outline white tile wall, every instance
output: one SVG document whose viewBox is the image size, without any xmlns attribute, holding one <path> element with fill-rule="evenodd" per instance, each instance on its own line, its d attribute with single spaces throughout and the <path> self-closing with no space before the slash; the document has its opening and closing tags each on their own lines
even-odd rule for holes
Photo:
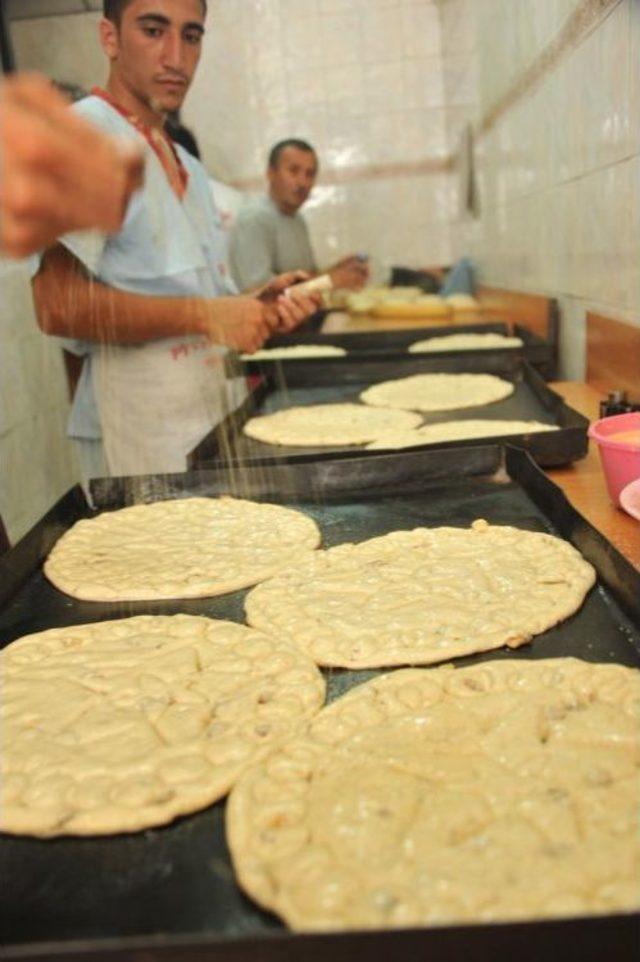
<svg viewBox="0 0 640 962">
<path fill-rule="evenodd" d="M 640 325 L 640 4 L 635 0 L 618 0 L 580 43 L 569 49 L 542 82 L 512 106 L 477 144 L 476 157 L 482 212 L 479 220 L 457 216 L 451 224 L 453 256 L 471 252 L 476 258 L 482 278 L 491 284 L 540 292 L 559 297 L 563 311 L 562 364 L 567 376 L 582 376 L 584 369 L 584 313 L 593 308 Z M 455 148 L 457 130 L 466 119 L 477 122 L 556 36 L 580 0 L 482 0 L 442 0 L 440 7 L 449 147 Z M 463 85 L 454 78 L 464 67 L 456 45 L 459 35 L 468 55 L 468 71 L 477 70 L 478 84 Z M 465 89 L 472 102 L 462 105 L 456 102 L 456 89 Z"/>
<path fill-rule="evenodd" d="M 323 168 L 412 163 L 447 155 L 439 11 L 432 0 L 241 0 L 217 0 L 211 14 L 199 72 L 185 108 L 185 118 L 198 135 L 209 170 L 221 181 L 244 182 L 262 179 L 268 147 L 285 136 L 302 136 L 317 145 Z M 320 258 L 331 256 L 343 237 L 347 250 L 372 247 L 383 234 L 388 256 L 377 255 L 382 268 L 390 260 L 419 264 L 449 257 L 448 230 L 411 233 L 407 226 L 415 222 L 416 211 L 395 202 L 396 218 L 390 221 L 387 208 L 366 216 L 369 236 L 352 210 L 358 210 L 356 184 L 342 188 L 330 206 L 330 216 L 320 219 L 317 202 L 309 211 Z M 104 79 L 104 60 L 97 41 L 97 14 L 87 14 L 18 22 L 13 29 L 18 63 L 88 87 Z M 426 207 L 419 213 L 424 223 L 441 222 L 437 213 L 447 201 L 438 195 L 438 181 L 426 173 L 420 196 Z M 451 66 L 462 97 L 468 96 L 469 77 Z M 405 196 L 399 181 L 396 198 Z M 326 201 L 330 193 L 318 195 Z"/>
<path fill-rule="evenodd" d="M 0 261 L 0 436 L 0 512 L 12 541 L 19 539 L 78 478 L 72 448 L 64 435 L 68 409 L 65 381 L 60 351 L 54 343 L 39 332 L 35 320 L 27 273 L 23 266 Z"/>
<path fill-rule="evenodd" d="M 310 140 L 319 150 L 322 171 L 355 167 L 366 170 L 368 166 L 412 164 L 427 159 L 444 158 L 447 151 L 439 17 L 436 5 L 428 0 L 328 0 L 285 2 L 281 0 L 243 0 L 241 17 L 237 17 L 237 0 L 219 0 L 212 20 L 199 73 L 185 110 L 185 117 L 198 132 L 209 168 L 219 179 L 236 182 L 261 180 L 269 147 L 278 139 L 295 135 Z M 370 249 L 383 272 L 392 262 L 427 263 L 442 255 L 449 260 L 448 232 L 444 224 L 438 233 L 412 230 L 417 216 L 410 199 L 404 207 L 404 182 L 397 172 L 390 182 L 395 217 L 389 218 L 389 207 L 366 210 L 360 200 L 363 193 L 361 179 L 341 186 L 338 192 L 320 190 L 306 209 L 321 263 L 346 250 Z M 424 175 L 422 221 L 430 223 L 444 202 L 438 195 L 439 183 L 432 175 Z"/>
</svg>

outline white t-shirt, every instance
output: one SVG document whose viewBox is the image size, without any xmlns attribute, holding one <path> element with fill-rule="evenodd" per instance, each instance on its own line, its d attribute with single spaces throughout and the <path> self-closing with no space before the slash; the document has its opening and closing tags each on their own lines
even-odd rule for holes
<svg viewBox="0 0 640 962">
<path fill-rule="evenodd" d="M 82 342 L 65 342 L 67 347 L 86 356 L 69 424 L 71 436 L 93 439 L 102 435 L 108 472 L 123 475 L 185 471 L 187 454 L 245 397 L 244 379 L 225 377 L 227 350 L 195 335 L 124 346 Z M 99 282 L 124 291 L 153 296 L 210 298 L 238 293 L 227 271 L 226 236 L 212 200 L 207 174 L 202 164 L 177 145 L 178 154 L 190 177 L 182 200 L 173 192 L 159 159 L 142 135 L 117 111 L 101 98 L 92 95 L 76 104 L 73 109 L 109 133 L 137 139 L 146 150 L 145 185 L 131 198 L 123 227 L 116 235 L 108 236 L 94 232 L 75 232 L 60 239 Z"/>
</svg>

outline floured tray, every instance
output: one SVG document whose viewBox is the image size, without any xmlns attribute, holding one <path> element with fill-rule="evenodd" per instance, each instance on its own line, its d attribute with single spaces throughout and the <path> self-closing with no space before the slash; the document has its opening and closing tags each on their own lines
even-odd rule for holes
<svg viewBox="0 0 640 962">
<path fill-rule="evenodd" d="M 271 461 L 312 457 L 322 459 L 365 453 L 363 446 L 332 446 L 305 447 L 267 444 L 244 435 L 243 427 L 249 419 L 293 407 L 324 404 L 360 403 L 360 393 L 374 383 L 411 376 L 420 373 L 482 373 L 478 368 L 471 372 L 462 371 L 456 359 L 445 356 L 408 355 L 409 361 L 380 360 L 368 357 L 353 363 L 344 358 L 326 362 L 330 365 L 311 379 L 298 365 L 293 369 L 280 367 L 258 385 L 240 409 L 224 421 L 194 449 L 190 457 L 191 467 L 198 467 L 216 462 L 219 457 L 232 458 L 243 463 L 259 460 Z M 490 419 L 540 422 L 557 426 L 559 430 L 538 433 L 510 435 L 507 440 L 526 448 L 540 465 L 550 467 L 569 463 L 586 456 L 588 420 L 565 403 L 560 396 L 550 389 L 536 371 L 513 352 L 503 351 L 485 362 L 482 371 L 514 383 L 514 393 L 499 402 L 438 412 L 423 415 L 422 425 L 465 419 Z M 458 445 L 466 447 L 490 442 L 488 437 L 483 439 L 471 439 L 437 443 L 439 447 Z"/>
<path fill-rule="evenodd" d="M 346 962 L 358 956 L 375 962 L 423 959 L 506 962 L 577 957 L 586 962 L 611 958 L 631 962 L 636 960 L 638 917 L 630 915 L 510 924 L 453 925 L 386 932 L 297 935 L 286 932 L 276 918 L 247 901 L 234 881 L 223 828 L 223 801 L 164 828 L 108 838 L 42 840 L 0 836 L 0 870 L 5 883 L 0 889 L 3 959 L 126 959 L 237 962 L 250 958 L 273 962 L 288 958 L 317 962 Z M 241 472 L 227 468 L 192 474 L 97 481 L 91 486 L 98 511 L 117 509 L 135 502 L 226 493 L 288 505 L 309 515 L 320 527 L 325 547 L 418 527 L 467 526 L 476 519 L 554 534 L 569 540 L 597 570 L 598 582 L 576 615 L 536 637 L 531 645 L 458 660 L 459 665 L 482 663 L 490 659 L 532 659 L 574 656 L 595 662 L 640 666 L 640 574 L 570 506 L 558 489 L 518 449 L 491 446 L 405 453 L 402 459 L 387 455 L 247 468 Z M 92 513 L 79 487 L 70 492 L 0 563 L 0 638 L 3 645 L 30 632 L 110 618 L 183 612 L 242 622 L 245 591 L 211 599 L 104 604 L 69 599 L 45 580 L 41 563 L 53 544 L 75 521 Z M 326 671 L 329 701 L 379 674 L 375 671 Z"/>
</svg>

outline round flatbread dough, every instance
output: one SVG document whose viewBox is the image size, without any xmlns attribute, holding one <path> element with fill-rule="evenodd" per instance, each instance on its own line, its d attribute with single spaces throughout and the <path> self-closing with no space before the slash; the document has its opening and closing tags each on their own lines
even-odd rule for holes
<svg viewBox="0 0 640 962">
<path fill-rule="evenodd" d="M 469 311 L 478 312 L 482 310 L 482 306 L 476 298 L 468 294 L 454 294 L 446 296 L 445 300 L 455 312 Z"/>
<path fill-rule="evenodd" d="M 214 596 L 247 587 L 273 575 L 295 557 L 318 547 L 321 537 L 318 527 L 312 519 L 298 511 L 276 505 L 223 497 L 219 498 L 190 498 L 135 506 L 101 514 L 94 518 L 79 521 L 57 542 L 44 565 L 44 573 L 56 587 L 74 597 L 99 601 L 147 600 Z"/>
<path fill-rule="evenodd" d="M 469 419 L 431 424 L 402 435 L 394 435 L 382 436 L 366 446 L 368 450 L 383 449 L 396 449 L 419 445 L 424 445 L 469 439 L 484 438 L 506 435 L 519 435 L 559 430 L 557 426 L 535 421 L 508 421 L 484 419 Z"/>
<path fill-rule="evenodd" d="M 243 428 L 245 435 L 268 444 L 317 447 L 324 446 L 343 446 L 363 444 L 389 432 L 401 432 L 412 429 L 422 423 L 422 418 L 418 415 L 398 410 L 378 410 L 374 412 L 371 407 L 357 404 L 346 403 L 295 407 L 250 419 Z"/>
<path fill-rule="evenodd" d="M 276 348 L 267 348 L 258 350 L 252 354 L 242 354 L 241 359 L 247 362 L 258 361 L 293 360 L 300 359 L 345 356 L 347 353 L 345 349 L 332 345 L 293 345 Z"/>
<path fill-rule="evenodd" d="M 468 350 L 485 350 L 521 347 L 523 343 L 519 337 L 511 337 L 492 332 L 488 333 L 476 333 L 458 334 L 429 338 L 415 342 L 408 347 L 409 353 L 425 353 Z"/>
<path fill-rule="evenodd" d="M 316 713 L 324 701 L 325 683 L 316 667 L 300 650 L 234 623 L 186 615 L 168 617 L 145 616 L 51 630 L 21 638 L 1 652 L 3 738 L 0 831 L 40 836 L 109 834 L 134 831 L 171 822 L 175 817 L 202 809 L 226 793 L 245 766 Z"/>
<path fill-rule="evenodd" d="M 640 908 L 640 835 L 637 830 L 640 801 L 640 672 L 617 665 L 600 665 L 564 658 L 538 661 L 495 660 L 462 669 L 403 670 L 384 675 L 356 688 L 320 712 L 301 735 L 247 770 L 236 785 L 227 804 L 227 836 L 240 886 L 257 902 L 281 916 L 291 928 L 301 930 L 375 929 L 612 913 Z"/>
<path fill-rule="evenodd" d="M 399 297 L 391 297 L 374 305 L 371 310 L 372 316 L 382 318 L 388 317 L 413 318 L 443 316 L 450 314 L 452 309 L 446 300 L 436 295 L 423 295 L 411 300 L 403 300 Z"/>
<path fill-rule="evenodd" d="M 514 384 L 491 374 L 443 373 L 421 374 L 374 384 L 360 393 L 360 399 L 363 403 L 377 407 L 431 412 L 472 407 L 498 402 L 514 393 Z"/>
<path fill-rule="evenodd" d="M 320 665 L 352 668 L 434 663 L 503 646 L 518 647 L 577 611 L 595 580 L 594 570 L 569 543 L 553 536 L 506 526 L 492 526 L 479 519 L 468 529 L 448 527 L 395 532 L 357 544 L 346 544 L 316 553 L 249 592 L 245 604 L 248 623 L 299 646 Z"/>
</svg>

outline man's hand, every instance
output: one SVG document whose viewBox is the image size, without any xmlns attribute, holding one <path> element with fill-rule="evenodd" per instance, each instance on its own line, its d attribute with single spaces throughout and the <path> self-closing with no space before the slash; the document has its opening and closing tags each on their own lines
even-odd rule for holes
<svg viewBox="0 0 640 962">
<path fill-rule="evenodd" d="M 36 75 L 26 75 L 8 79 L 0 84 L 0 251 L 15 257 L 25 256 L 51 244 L 60 235 L 72 230 L 94 228 L 107 232 L 116 232 L 121 225 L 130 196 L 141 183 L 143 174 L 143 153 L 134 145 L 108 137 L 73 113 L 66 102 L 45 79 Z"/>
<path fill-rule="evenodd" d="M 222 344 L 239 352 L 252 353 L 260 348 L 272 332 L 266 317 L 265 305 L 258 299 L 246 296 L 230 297 L 213 299 L 206 302 L 206 312 L 204 324 L 204 333 L 215 343 Z"/>
<path fill-rule="evenodd" d="M 322 303 L 321 294 L 312 292 L 296 292 L 295 284 L 309 279 L 309 275 L 302 271 L 293 271 L 276 276 L 255 293 L 264 306 L 266 318 L 272 332 L 287 332 L 292 330 L 318 310 Z"/>
<path fill-rule="evenodd" d="M 369 267 L 367 262 L 362 260 L 355 255 L 351 255 L 337 262 L 328 272 L 332 280 L 334 288 L 357 290 L 361 289 L 366 283 L 369 277 Z"/>
</svg>

